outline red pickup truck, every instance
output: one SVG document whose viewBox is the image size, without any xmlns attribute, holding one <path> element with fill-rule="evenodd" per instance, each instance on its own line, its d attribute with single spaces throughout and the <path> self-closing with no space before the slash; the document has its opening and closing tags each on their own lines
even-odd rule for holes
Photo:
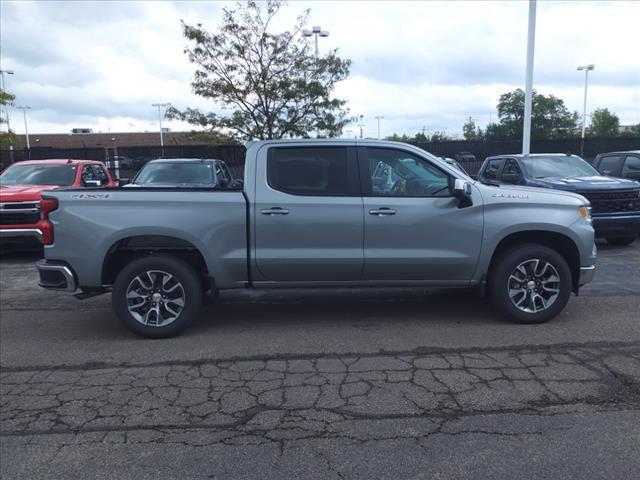
<svg viewBox="0 0 640 480">
<path fill-rule="evenodd" d="M 62 188 L 101 187 L 118 187 L 118 182 L 112 178 L 109 172 L 101 162 L 88 160 L 60 160 L 39 160 L 18 162 L 6 168 L 0 176 L 0 242 L 27 246 L 30 242 L 38 245 L 51 234 L 47 223 L 41 221 L 40 206 L 42 191 Z"/>
</svg>

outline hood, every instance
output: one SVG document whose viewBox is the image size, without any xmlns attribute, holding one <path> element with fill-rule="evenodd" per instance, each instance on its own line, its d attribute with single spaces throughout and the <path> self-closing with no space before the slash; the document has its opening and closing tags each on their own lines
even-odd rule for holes
<svg viewBox="0 0 640 480">
<path fill-rule="evenodd" d="M 0 199 L 2 202 L 23 201 L 40 200 L 42 191 L 58 189 L 61 186 L 51 185 L 0 185 Z"/>
<path fill-rule="evenodd" d="M 632 180 L 603 176 L 578 176 L 576 177 L 550 177 L 531 179 L 528 183 L 532 186 L 555 189 L 574 192 L 606 191 L 624 190 L 640 188 L 640 183 Z"/>
<path fill-rule="evenodd" d="M 578 193 L 545 187 L 527 186 L 504 184 L 498 186 L 477 182 L 474 184 L 483 190 L 483 194 L 495 199 L 508 199 L 519 198 L 523 200 L 530 200 L 532 201 L 544 199 L 553 203 L 564 204 L 568 202 L 581 204 L 586 202 L 586 199 Z"/>
</svg>

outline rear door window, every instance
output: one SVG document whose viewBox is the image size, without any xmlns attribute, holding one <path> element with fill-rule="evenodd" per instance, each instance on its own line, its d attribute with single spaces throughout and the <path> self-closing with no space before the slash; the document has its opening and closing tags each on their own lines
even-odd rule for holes
<svg viewBox="0 0 640 480">
<path fill-rule="evenodd" d="M 606 156 L 602 158 L 598 166 L 598 170 L 602 173 L 615 175 L 618 171 L 620 162 L 622 157 L 619 155 L 614 156 Z"/>
<path fill-rule="evenodd" d="M 279 147 L 269 149 L 267 163 L 268 184 L 271 188 L 286 193 L 294 195 L 325 196 L 345 196 L 357 194 L 350 179 L 357 178 L 356 173 L 357 166 L 351 156 L 350 148 L 345 147 Z"/>
<path fill-rule="evenodd" d="M 630 176 L 630 174 L 634 173 L 634 179 L 640 172 L 640 156 L 636 156 L 628 155 L 625 159 L 622 170 L 621 175 L 622 177 L 626 177 Z"/>
</svg>

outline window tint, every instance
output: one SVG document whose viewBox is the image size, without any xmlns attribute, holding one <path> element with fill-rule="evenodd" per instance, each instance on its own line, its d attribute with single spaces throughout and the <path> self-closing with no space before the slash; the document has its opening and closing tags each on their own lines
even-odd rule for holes
<svg viewBox="0 0 640 480">
<path fill-rule="evenodd" d="M 104 167 L 103 167 L 99 165 L 94 165 L 95 173 L 98 180 L 100 180 L 102 184 L 104 184 L 108 183 L 108 178 L 106 172 L 104 171 Z"/>
<path fill-rule="evenodd" d="M 635 172 L 636 174 L 640 173 L 640 157 L 634 156 L 626 156 L 626 158 L 623 166 L 621 175 L 624 177 L 628 176 L 630 173 Z"/>
<path fill-rule="evenodd" d="M 602 158 L 598 167 L 599 171 L 604 173 L 606 171 L 612 173 L 617 173 L 618 166 L 621 156 L 607 156 Z"/>
<path fill-rule="evenodd" d="M 520 169 L 516 161 L 512 159 L 508 159 L 506 162 L 501 175 L 508 174 L 514 174 L 519 175 L 521 174 Z"/>
<path fill-rule="evenodd" d="M 83 168 L 81 176 L 82 180 L 82 182 L 93 181 L 97 180 L 96 176 L 91 166 L 92 165 L 85 165 Z"/>
<path fill-rule="evenodd" d="M 270 148 L 267 163 L 269 185 L 275 189 L 287 193 L 301 195 L 338 196 L 348 196 L 348 160 L 347 149 L 343 147 L 304 147 L 300 148 Z"/>
<path fill-rule="evenodd" d="M 489 161 L 485 169 L 482 174 L 483 177 L 493 180 L 497 179 L 497 175 L 504 160 L 502 159 L 495 159 Z"/>
<path fill-rule="evenodd" d="M 448 183 L 448 175 L 423 159 L 416 157 L 409 153 L 400 150 L 377 148 L 367 148 L 369 167 L 371 174 L 372 196 L 397 196 L 420 197 L 449 196 Z"/>
</svg>

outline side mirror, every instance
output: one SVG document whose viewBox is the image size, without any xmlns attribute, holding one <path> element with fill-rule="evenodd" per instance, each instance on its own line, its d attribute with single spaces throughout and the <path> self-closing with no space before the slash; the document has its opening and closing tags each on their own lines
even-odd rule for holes
<svg viewBox="0 0 640 480">
<path fill-rule="evenodd" d="M 515 184 L 519 183 L 521 179 L 521 175 L 517 173 L 506 173 L 502 174 L 501 179 L 504 183 Z"/>
<path fill-rule="evenodd" d="M 467 181 L 462 179 L 456 178 L 457 179 L 450 180 L 449 187 L 450 192 L 454 198 L 458 199 L 458 204 L 459 208 L 462 208 L 470 206 L 473 204 L 472 197 L 472 189 L 471 184 Z"/>
<path fill-rule="evenodd" d="M 100 180 L 85 180 L 83 183 L 85 187 L 91 187 L 95 188 L 103 186 Z"/>
<path fill-rule="evenodd" d="M 119 188 L 130 183 L 130 179 L 128 178 L 121 178 L 117 180 Z"/>
</svg>

